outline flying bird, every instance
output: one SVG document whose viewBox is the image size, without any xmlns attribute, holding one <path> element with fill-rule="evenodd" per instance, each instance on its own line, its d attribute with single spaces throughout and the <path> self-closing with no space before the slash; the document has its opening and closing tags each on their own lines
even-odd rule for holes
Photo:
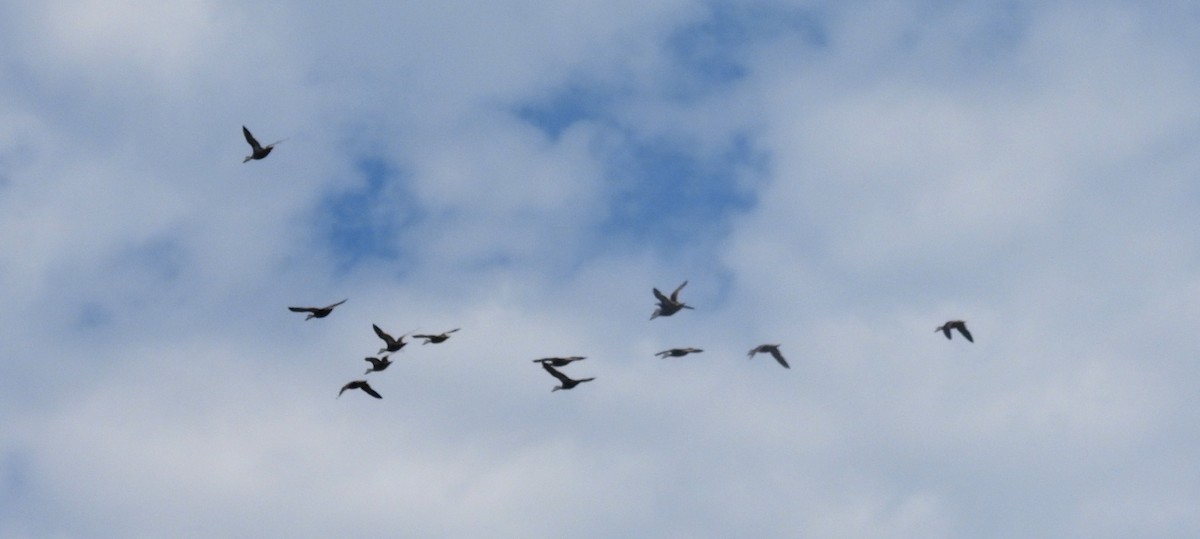
<svg viewBox="0 0 1200 539">
<path fill-rule="evenodd" d="M 375 332 L 385 343 L 385 347 L 380 349 L 378 353 L 388 352 L 390 353 L 398 351 L 408 344 L 404 340 L 407 333 L 401 336 L 397 340 L 376 325 L 372 325 Z"/>
<path fill-rule="evenodd" d="M 543 362 L 542 367 L 561 382 L 561 385 L 555 387 L 552 391 L 563 390 L 569 390 L 581 383 L 594 380 L 594 378 L 589 378 L 577 380 L 574 380 L 568 377 L 557 370 L 548 363 Z"/>
<path fill-rule="evenodd" d="M 951 320 L 953 321 L 948 321 L 943 325 L 936 328 L 935 332 L 942 331 L 947 339 L 951 339 L 951 330 L 955 329 L 970 342 L 973 342 L 973 338 L 966 326 L 965 321 L 959 320 Z"/>
<path fill-rule="evenodd" d="M 393 363 L 388 356 L 383 356 L 379 358 L 371 357 L 363 358 L 373 366 L 363 374 L 368 374 L 372 372 L 378 372 L 384 370 Z"/>
<path fill-rule="evenodd" d="M 586 359 L 586 356 L 569 356 L 565 357 L 554 357 L 538 359 L 533 360 L 533 362 L 538 362 L 556 367 L 562 367 L 568 365 L 572 362 Z"/>
<path fill-rule="evenodd" d="M 352 381 L 344 385 L 339 392 L 338 399 L 346 390 L 359 389 L 377 399 L 381 399 L 383 397 L 373 389 L 369 385 L 366 380 L 355 380 L 357 381 Z"/>
<path fill-rule="evenodd" d="M 789 365 L 784 358 L 779 349 L 779 344 L 763 344 L 751 350 L 748 355 L 751 359 L 756 353 L 768 353 L 780 364 L 784 367 L 790 369 Z"/>
<path fill-rule="evenodd" d="M 245 126 L 243 126 L 243 132 L 246 139 L 252 148 L 252 153 L 244 158 L 243 163 L 253 160 L 259 160 L 264 158 L 273 151 L 274 146 L 288 139 L 285 138 L 263 147 Z"/>
<path fill-rule="evenodd" d="M 661 316 L 665 317 L 670 316 L 683 309 L 693 309 L 693 308 L 678 300 L 679 293 L 689 282 L 685 280 L 679 287 L 675 289 L 669 298 L 656 288 L 653 289 L 653 294 L 659 300 L 659 305 L 650 318 L 652 320 Z"/>
<path fill-rule="evenodd" d="M 690 347 L 688 348 L 675 348 L 656 353 L 655 355 L 661 358 L 674 357 L 682 357 L 687 355 L 690 353 L 700 353 L 704 350 Z"/>
<path fill-rule="evenodd" d="M 288 307 L 289 310 L 293 312 L 305 312 L 309 313 L 305 319 L 306 321 L 313 318 L 322 318 L 327 316 L 332 312 L 334 308 L 346 302 L 347 298 L 325 307 Z"/>
<path fill-rule="evenodd" d="M 449 334 L 459 331 L 460 327 L 437 335 L 432 335 L 414 334 L 413 337 L 425 339 L 423 345 L 433 343 L 435 344 L 443 342 L 449 339 Z"/>
</svg>

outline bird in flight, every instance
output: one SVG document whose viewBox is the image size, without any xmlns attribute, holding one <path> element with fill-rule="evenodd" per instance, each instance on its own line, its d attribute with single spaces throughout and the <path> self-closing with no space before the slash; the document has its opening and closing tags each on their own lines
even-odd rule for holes
<svg viewBox="0 0 1200 539">
<path fill-rule="evenodd" d="M 565 390 L 571 389 L 581 383 L 594 380 L 594 378 L 589 378 L 577 380 L 574 380 L 561 373 L 547 362 L 543 362 L 542 367 L 561 382 L 561 385 L 555 387 L 552 391 Z"/>
<path fill-rule="evenodd" d="M 952 320 L 936 328 L 935 332 L 942 331 L 947 339 L 951 339 L 951 329 L 957 330 L 957 331 L 970 342 L 973 342 L 973 338 L 966 326 L 965 321 L 959 320 Z"/>
<path fill-rule="evenodd" d="M 659 305 L 650 318 L 652 320 L 661 316 L 665 317 L 670 316 L 683 309 L 692 309 L 694 308 L 678 300 L 679 292 L 689 283 L 685 280 L 681 285 L 675 289 L 669 298 L 656 288 L 653 289 L 653 294 L 659 300 Z"/>
<path fill-rule="evenodd" d="M 586 356 L 569 356 L 565 357 L 554 357 L 538 359 L 533 360 L 533 362 L 539 362 L 545 365 L 550 365 L 554 367 L 562 367 L 568 365 L 573 362 L 586 359 Z"/>
<path fill-rule="evenodd" d="M 790 369 L 790 367 L 781 353 L 778 344 L 763 344 L 751 350 L 748 355 L 751 359 L 756 353 L 768 353 L 780 364 L 784 367 Z"/>
<path fill-rule="evenodd" d="M 289 310 L 293 312 L 305 312 L 309 313 L 305 319 L 306 321 L 313 318 L 322 318 L 327 316 L 332 312 L 334 308 L 346 302 L 348 299 L 344 299 L 336 303 L 323 307 L 288 307 Z"/>
<path fill-rule="evenodd" d="M 704 350 L 690 347 L 688 348 L 675 348 L 656 353 L 655 355 L 661 358 L 674 357 L 682 357 L 692 353 L 700 353 Z"/>
<path fill-rule="evenodd" d="M 384 370 L 393 363 L 388 356 L 382 356 L 378 358 L 370 357 L 363 358 L 373 366 L 363 374 L 368 374 L 372 372 L 378 372 Z"/>
<path fill-rule="evenodd" d="M 450 338 L 449 334 L 459 331 L 460 327 L 455 329 L 450 330 L 443 333 L 434 335 L 416 334 L 413 335 L 414 338 L 421 338 L 426 340 L 422 345 L 433 343 L 435 344 L 443 342 Z"/>
<path fill-rule="evenodd" d="M 344 385 L 339 392 L 338 399 L 346 390 L 359 389 L 377 399 L 381 399 L 383 397 L 372 388 L 369 385 L 366 380 L 355 380 L 357 381 L 352 381 Z"/>
<path fill-rule="evenodd" d="M 397 339 L 394 338 L 376 325 L 372 325 L 375 332 L 385 343 L 385 347 L 380 349 L 378 353 L 389 352 L 389 353 L 398 351 L 408 344 L 404 340 L 407 333 L 401 336 Z"/>
<path fill-rule="evenodd" d="M 274 146 L 288 139 L 285 138 L 265 146 L 260 145 L 260 144 L 245 126 L 243 126 L 243 132 L 246 139 L 252 148 L 252 153 L 244 158 L 243 163 L 253 160 L 259 160 L 264 158 L 273 151 Z"/>
</svg>

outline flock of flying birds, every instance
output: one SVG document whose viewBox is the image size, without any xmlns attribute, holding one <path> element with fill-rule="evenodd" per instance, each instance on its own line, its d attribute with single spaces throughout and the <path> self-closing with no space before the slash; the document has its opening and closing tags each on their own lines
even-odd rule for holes
<svg viewBox="0 0 1200 539">
<path fill-rule="evenodd" d="M 363 358 L 371 365 L 363 375 L 382 371 L 392 364 L 390 354 L 397 352 L 409 344 L 404 340 L 408 333 L 395 338 L 373 323 L 374 332 L 385 343 L 376 356 Z M 569 390 L 582 383 L 592 381 L 595 377 L 572 379 L 558 370 L 574 362 L 584 360 L 586 356 L 535 358 L 534 363 L 540 363 L 542 368 L 561 383 L 550 391 Z M 668 297 L 655 287 L 652 291 L 659 304 L 649 319 L 671 316 L 685 309 L 694 308 L 679 300 L 679 293 L 689 282 L 684 280 Z M 247 128 L 243 125 L 243 133 L 252 150 L 251 155 L 246 156 L 243 162 L 264 159 L 274 147 L 285 139 L 263 146 L 257 141 Z M 306 321 L 315 318 L 323 318 L 332 313 L 335 308 L 348 300 L 344 299 L 324 307 L 288 307 L 289 311 L 307 313 Z M 780 350 L 780 344 L 760 344 L 748 352 L 748 357 L 752 358 L 759 353 L 770 354 L 783 368 L 791 368 Z M 935 332 L 942 332 L 948 340 L 952 338 L 952 329 L 973 343 L 973 337 L 962 320 L 951 320 L 936 328 Z M 381 395 L 364 379 L 350 381 L 341 387 L 338 398 L 347 390 L 358 389 L 377 399 L 383 399 Z M 413 338 L 425 339 L 423 344 L 438 344 L 446 341 L 461 327 L 438 334 L 413 334 Z M 701 353 L 702 349 L 689 347 L 668 349 L 654 354 L 660 358 L 683 357 L 693 353 Z"/>
</svg>

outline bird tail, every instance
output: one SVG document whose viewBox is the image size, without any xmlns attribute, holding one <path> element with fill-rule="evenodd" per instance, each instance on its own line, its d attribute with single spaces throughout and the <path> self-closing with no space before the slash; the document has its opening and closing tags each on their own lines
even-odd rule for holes
<svg viewBox="0 0 1200 539">
<path fill-rule="evenodd" d="M 246 156 L 243 161 L 243 163 L 245 163 L 254 158 L 251 156 Z"/>
</svg>

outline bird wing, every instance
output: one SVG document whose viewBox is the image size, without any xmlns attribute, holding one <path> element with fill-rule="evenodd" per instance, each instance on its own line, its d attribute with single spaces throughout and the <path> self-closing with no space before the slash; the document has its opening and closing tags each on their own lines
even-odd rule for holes
<svg viewBox="0 0 1200 539">
<path fill-rule="evenodd" d="M 288 307 L 289 310 L 293 312 L 314 312 L 318 309 L 310 307 Z"/>
<path fill-rule="evenodd" d="M 348 300 L 348 298 L 342 300 L 338 302 L 327 306 L 322 309 L 326 309 L 330 310 L 344 303 Z"/>
<path fill-rule="evenodd" d="M 769 351 L 776 361 L 780 363 L 783 367 L 791 369 L 789 365 L 781 353 L 777 348 L 773 348 L 769 350 Z"/>
<path fill-rule="evenodd" d="M 654 296 L 658 299 L 660 303 L 664 304 L 668 304 L 672 303 L 672 300 L 666 296 L 660 291 L 656 288 L 653 288 L 653 292 Z"/>
<path fill-rule="evenodd" d="M 447 335 L 449 335 L 448 334 L 456 332 L 460 330 L 462 328 L 456 328 L 443 333 Z"/>
<path fill-rule="evenodd" d="M 418 338 L 427 339 L 431 339 L 438 336 L 436 335 L 415 334 L 411 337 Z"/>
<path fill-rule="evenodd" d="M 951 339 L 951 326 L 947 324 L 939 328 L 944 334 L 947 339 Z"/>
<path fill-rule="evenodd" d="M 564 384 L 568 384 L 574 381 L 568 377 L 557 370 L 548 363 L 542 363 L 542 367 L 553 376 L 559 380 Z"/>
<path fill-rule="evenodd" d="M 390 345 L 396 342 L 394 338 L 385 332 L 380 328 L 376 325 L 373 324 L 372 326 L 376 334 L 387 343 Z"/>
<path fill-rule="evenodd" d="M 679 293 L 688 283 L 686 280 L 674 290 L 670 298 L 672 302 L 678 302 L 677 298 Z"/>
<path fill-rule="evenodd" d="M 969 342 L 973 342 L 973 338 L 971 334 L 967 329 L 964 322 L 963 324 L 957 324 L 956 328 Z"/>
<path fill-rule="evenodd" d="M 380 399 L 383 397 L 372 388 L 364 381 L 364 382 L 358 387 L 368 394 L 375 398 Z"/>
<path fill-rule="evenodd" d="M 245 137 L 247 141 L 252 147 L 255 152 L 261 151 L 262 147 L 259 143 L 245 126 L 243 126 L 243 132 Z"/>
</svg>

